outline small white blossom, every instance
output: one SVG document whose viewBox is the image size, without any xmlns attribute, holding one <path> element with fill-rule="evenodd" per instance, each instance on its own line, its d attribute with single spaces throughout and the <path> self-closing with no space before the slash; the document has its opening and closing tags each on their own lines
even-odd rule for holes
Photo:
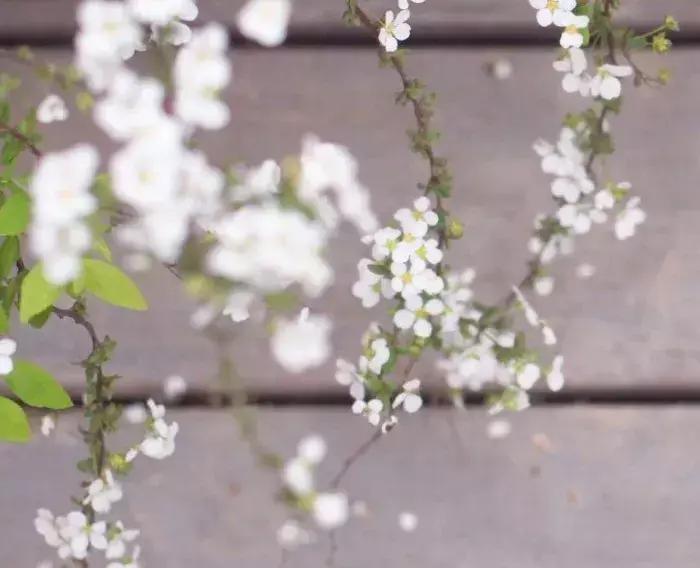
<svg viewBox="0 0 700 568">
<path fill-rule="evenodd" d="M 494 420 L 489 423 L 487 429 L 487 434 L 489 438 L 494 439 L 502 439 L 506 437 L 510 434 L 511 430 L 511 425 L 509 421 L 503 420 Z"/>
<path fill-rule="evenodd" d="M 605 64 L 599 67 L 596 75 L 591 82 L 591 92 L 593 96 L 599 96 L 606 100 L 612 100 L 617 98 L 621 95 L 622 85 L 619 78 L 631 76 L 634 72 L 631 66 L 624 65 Z"/>
<path fill-rule="evenodd" d="M 406 532 L 413 532 L 417 528 L 418 522 L 418 517 L 414 513 L 408 512 L 402 512 L 399 516 L 399 525 L 402 530 Z"/>
<path fill-rule="evenodd" d="M 305 460 L 299 457 L 290 460 L 286 463 L 282 472 L 282 478 L 287 487 L 297 495 L 305 495 L 311 492 L 314 486 L 314 482 L 310 464 Z"/>
<path fill-rule="evenodd" d="M 238 13 L 237 18 L 237 26 L 242 35 L 266 47 L 276 47 L 283 43 L 287 34 L 287 28 L 292 9 L 291 0 L 248 0 Z"/>
<path fill-rule="evenodd" d="M 361 400 L 355 400 L 351 409 L 354 414 L 362 414 L 366 416 L 371 425 L 378 426 L 381 419 L 381 413 L 383 410 L 384 406 L 381 400 L 377 399 L 371 399 L 368 403 Z"/>
<path fill-rule="evenodd" d="M 38 106 L 36 113 L 37 121 L 44 124 L 49 124 L 55 122 L 60 122 L 65 121 L 68 117 L 68 110 L 62 98 L 54 94 L 48 94 Z"/>
<path fill-rule="evenodd" d="M 178 375 L 171 375 L 166 378 L 164 382 L 164 391 L 167 398 L 171 399 L 175 399 L 180 397 L 186 393 L 188 386 L 184 378 Z"/>
<path fill-rule="evenodd" d="M 417 294 L 406 299 L 404 307 L 398 310 L 394 315 L 393 321 L 399 329 L 406 330 L 411 329 L 418 337 L 427 338 L 432 334 L 433 327 L 430 321 L 430 317 L 440 315 L 444 310 L 444 305 L 442 301 L 436 298 L 433 298 L 424 303 L 423 299 Z"/>
<path fill-rule="evenodd" d="M 636 231 L 636 227 L 646 220 L 646 214 L 639 206 L 640 198 L 636 197 L 628 201 L 624 210 L 617 214 L 615 225 L 615 235 L 620 240 L 624 240 L 634 235 Z"/>
<path fill-rule="evenodd" d="M 277 320 L 274 334 L 271 340 L 272 353 L 279 364 L 288 371 L 292 373 L 300 373 L 308 369 L 320 366 L 327 360 L 331 353 L 330 334 L 332 327 L 330 319 L 324 316 L 312 315 L 305 321 L 281 319 Z"/>
<path fill-rule="evenodd" d="M 547 384 L 550 390 L 555 391 L 560 391 L 564 385 L 564 377 L 562 372 L 563 360 L 563 356 L 559 355 L 554 358 L 551 369 L 546 378 Z"/>
<path fill-rule="evenodd" d="M 415 413 L 422 407 L 423 401 L 421 397 L 418 393 L 420 386 L 420 380 L 416 378 L 408 381 L 403 384 L 403 390 L 395 398 L 391 407 L 395 409 L 401 406 L 408 413 Z"/>
<path fill-rule="evenodd" d="M 0 339 L 0 375 L 6 375 L 12 372 L 14 368 L 12 357 L 16 353 L 17 344 L 13 339 L 5 337 L 5 338 Z"/>
<path fill-rule="evenodd" d="M 308 436 L 300 441 L 297 451 L 299 457 L 312 464 L 319 464 L 324 458 L 327 451 L 327 447 L 325 441 L 319 435 L 311 435 L 313 436 Z"/>
<path fill-rule="evenodd" d="M 43 436 L 48 437 L 55 428 L 56 425 L 53 416 L 49 414 L 42 416 L 41 422 L 40 429 Z"/>
<path fill-rule="evenodd" d="M 107 513 L 111 510 L 111 506 L 122 499 L 123 493 L 120 485 L 115 481 L 111 471 L 106 470 L 103 478 L 99 478 L 93 481 L 88 487 L 88 496 L 84 499 L 83 503 L 92 507 L 95 512 L 102 514 Z"/>
<path fill-rule="evenodd" d="M 343 525 L 347 522 L 349 515 L 349 505 L 347 497 L 343 494 L 337 493 L 319 493 L 314 501 L 312 511 L 314 519 L 319 527 L 326 530 L 333 530 Z"/>
<path fill-rule="evenodd" d="M 398 48 L 398 42 L 406 40 L 410 36 L 411 28 L 407 22 L 409 18 L 410 14 L 409 10 L 403 9 L 395 15 L 393 11 L 389 10 L 386 11 L 384 21 L 379 33 L 378 37 L 380 44 L 384 46 L 387 52 L 395 52 Z"/>
</svg>

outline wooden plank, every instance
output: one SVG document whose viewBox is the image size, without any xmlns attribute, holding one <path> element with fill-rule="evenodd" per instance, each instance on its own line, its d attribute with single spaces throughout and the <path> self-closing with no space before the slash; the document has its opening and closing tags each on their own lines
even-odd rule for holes
<svg viewBox="0 0 700 568">
<path fill-rule="evenodd" d="M 555 266 L 556 288 L 551 298 L 536 303 L 558 332 L 567 361 L 565 369 L 571 386 L 611 388 L 636 385 L 697 388 L 700 384 L 700 314 L 695 299 L 700 263 L 694 244 L 700 239 L 700 194 L 694 189 L 700 172 L 697 156 L 697 133 L 700 129 L 692 93 L 700 91 L 700 69 L 695 52 L 678 51 L 667 62 L 680 73 L 670 86 L 662 90 L 628 88 L 623 115 L 612 121 L 619 150 L 609 164 L 611 175 L 631 181 L 650 217 L 637 236 L 626 242 L 616 241 L 607 227 L 580 239 L 579 256 Z M 523 276 L 527 256 L 526 244 L 535 214 L 552 210 L 548 182 L 530 145 L 538 137 L 556 138 L 560 118 L 582 101 L 561 91 L 551 65 L 552 52 L 489 51 L 484 53 L 434 50 L 412 52 L 408 69 L 439 92 L 437 121 L 444 134 L 441 146 L 451 161 L 456 184 L 451 208 L 466 224 L 468 235 L 451 250 L 452 265 L 477 268 L 476 293 L 485 301 L 495 301 Z M 409 110 L 392 105 L 398 82 L 389 70 L 379 70 L 374 55 L 368 52 L 289 50 L 281 52 L 243 52 L 234 57 L 236 79 L 229 96 L 234 118 L 228 131 L 202 136 L 201 143 L 219 165 L 238 155 L 253 163 L 297 152 L 302 135 L 309 131 L 350 148 L 359 160 L 362 178 L 373 193 L 373 201 L 381 219 L 389 219 L 393 211 L 412 202 L 415 184 L 426 179 L 425 164 L 409 152 L 404 132 L 412 123 Z M 163 269 L 140 278 L 152 310 L 147 315 L 94 307 L 97 327 L 120 342 L 113 369 L 123 375 L 122 392 L 159 390 L 162 377 L 178 371 L 199 386 L 213 373 L 210 348 L 187 325 L 191 304 L 183 300 L 176 281 Z M 335 321 L 334 340 L 337 356 L 353 360 L 359 353 L 359 337 L 379 311 L 364 312 L 349 293 L 356 276 L 356 264 L 366 250 L 349 227 L 332 243 L 331 257 L 337 284 L 311 308 L 329 313 Z M 288 376 L 269 360 L 269 349 L 262 330 L 246 325 L 235 350 L 241 372 L 251 389 L 264 392 L 344 392 L 333 381 L 333 363 L 299 377 Z M 22 353 L 48 365 L 70 385 L 80 385 L 80 370 L 68 363 L 82 359 L 89 344 L 71 323 L 55 321 L 40 333 L 26 328 L 14 328 Z M 95 140 L 103 149 L 108 146 L 83 117 L 77 115 L 68 123 L 46 127 L 46 149 L 56 149 L 83 139 Z M 496 81 L 481 72 L 486 60 L 507 57 L 514 67 L 514 80 Z M 576 262 L 590 262 L 598 268 L 593 278 L 583 281 L 575 276 Z M 23 100 L 37 100 L 41 95 L 31 81 L 24 86 Z M 417 371 L 425 380 L 441 383 L 428 363 Z M 66 61 L 61 52 L 46 52 L 46 58 Z M 639 65 L 650 66 L 652 61 L 640 56 Z"/>
<path fill-rule="evenodd" d="M 502 26 L 506 28 L 531 29 L 534 35 L 547 32 L 535 24 L 534 13 L 527 1 L 499 0 L 445 0 L 413 7 L 413 23 L 417 30 L 448 28 L 452 30 L 483 30 L 488 26 Z M 0 25 L 0 35 L 16 37 L 31 36 L 39 40 L 42 34 L 73 34 L 76 28 L 75 19 L 75 9 L 80 0 L 0 0 L 0 10 L 3 15 Z M 649 2 L 645 0 L 625 0 L 618 16 L 628 24 L 643 27 L 656 27 L 668 12 L 678 19 L 683 27 L 700 25 L 700 8 L 694 0 L 673 0 L 669 2 Z M 291 33 L 327 34 L 330 39 L 335 34 L 348 32 L 340 20 L 346 4 L 344 0 L 305 0 L 295 3 L 291 21 Z M 236 14 L 246 0 L 198 0 L 201 22 L 217 21 L 235 28 Z M 378 17 L 387 9 L 394 9 L 396 3 L 385 0 L 365 0 L 362 4 L 368 11 Z"/>
<path fill-rule="evenodd" d="M 694 408 L 669 407 L 650 409 L 623 408 L 528 411 L 517 416 L 511 437 L 493 442 L 484 435 L 485 416 L 472 413 L 456 417 L 453 426 L 446 412 L 426 411 L 401 419 L 398 427 L 354 465 L 340 487 L 353 499 L 365 502 L 372 514 L 367 518 L 356 518 L 338 532 L 337 567 L 362 566 L 369 568 L 511 566 L 526 568 L 590 568 L 594 566 L 695 568 L 700 560 L 696 534 L 697 504 L 700 494 L 695 436 L 687 434 L 700 429 L 700 411 Z M 125 486 L 125 503 L 110 519 L 122 519 L 127 527 L 142 529 L 143 563 L 147 566 L 227 568 L 231 566 L 276 567 L 281 559 L 274 533 L 287 514 L 274 500 L 277 475 L 255 468 L 228 412 L 171 412 L 180 425 L 175 454 L 166 460 L 138 463 Z M 69 497 L 78 491 L 80 477 L 73 464 L 85 454 L 75 435 L 75 420 L 62 414 L 56 439 L 38 439 L 29 445 L 0 445 L 0 468 L 4 489 L 0 494 L 1 543 L 7 566 L 34 566 L 52 553 L 31 528 L 37 507 L 48 507 L 58 514 L 69 511 Z M 321 490 L 340 469 L 342 461 L 370 436 L 370 427 L 346 411 L 268 410 L 258 415 L 262 438 L 270 448 L 290 457 L 299 439 L 312 432 L 323 433 L 330 451 L 316 478 Z M 322 534 L 317 544 L 290 555 L 285 567 L 323 566 L 329 543 Z M 414 511 L 419 520 L 416 531 L 407 535 L 399 528 L 397 518 L 402 511 Z M 118 448 L 138 442 L 139 431 L 129 426 L 112 442 Z"/>
</svg>

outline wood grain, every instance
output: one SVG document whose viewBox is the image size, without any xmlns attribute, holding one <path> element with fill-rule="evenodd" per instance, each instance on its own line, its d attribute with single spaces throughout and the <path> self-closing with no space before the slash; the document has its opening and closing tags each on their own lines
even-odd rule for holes
<svg viewBox="0 0 700 568">
<path fill-rule="evenodd" d="M 620 568 L 695 568 L 700 560 L 696 536 L 699 462 L 695 433 L 700 427 L 700 410 L 668 407 L 655 409 L 616 408 L 598 409 L 530 410 L 515 416 L 512 435 L 496 442 L 485 437 L 486 418 L 480 412 L 459 416 L 427 411 L 401 418 L 398 427 L 353 466 L 340 488 L 353 499 L 366 502 L 371 517 L 354 519 L 338 533 L 337 567 L 381 568 L 470 568 L 474 566 L 534 568 L 591 568 L 613 564 Z M 171 411 L 168 415 L 180 424 L 176 453 L 165 461 L 137 461 L 124 489 L 125 501 L 108 519 L 122 519 L 127 527 L 142 529 L 143 564 L 171 568 L 248 566 L 278 568 L 281 554 L 275 543 L 275 531 L 285 518 L 285 511 L 273 502 L 277 476 L 254 467 L 229 412 Z M 85 455 L 75 433 L 76 422 L 69 414 L 61 416 L 55 438 L 24 445 L 0 445 L 0 471 L 4 489 L 0 494 L 1 545 L 7 566 L 30 567 L 53 553 L 31 528 L 37 507 L 47 507 L 57 514 L 69 511 L 69 496 L 77 492 L 80 478 L 73 464 Z M 319 432 L 327 439 L 330 451 L 317 476 L 318 487 L 324 489 L 343 461 L 372 434 L 370 426 L 346 411 L 286 409 L 260 412 L 258 420 L 265 445 L 290 457 L 298 441 L 308 433 Z M 292 554 L 284 566 L 294 568 L 323 567 L 329 544 L 323 534 L 316 545 Z M 404 511 L 414 512 L 420 519 L 416 531 L 407 535 L 398 527 L 398 515 Z M 113 447 L 127 447 L 139 440 L 140 430 L 129 426 L 112 441 Z"/>
<path fill-rule="evenodd" d="M 418 30 L 428 28 L 438 32 L 442 29 L 457 30 L 488 30 L 488 26 L 531 30 L 534 34 L 547 32 L 535 24 L 533 11 L 526 0 L 442 0 L 412 7 L 412 23 Z M 29 36 L 41 41 L 42 35 L 71 34 L 75 32 L 75 9 L 79 0 L 0 0 L 0 38 L 4 35 L 16 37 Z M 670 13 L 680 21 L 682 26 L 697 26 L 700 22 L 700 6 L 693 0 L 674 0 L 667 2 L 650 2 L 646 0 L 625 0 L 619 13 L 620 21 L 643 28 L 652 28 L 662 22 L 665 15 Z M 335 34 L 347 32 L 340 19 L 346 4 L 344 0 L 300 0 L 295 2 L 291 23 L 291 33 L 305 32 L 326 34 L 330 40 Z M 245 0 L 198 0 L 201 22 L 218 21 L 230 26 L 235 26 L 236 15 Z M 365 0 L 361 4 L 371 13 L 378 17 L 387 9 L 395 9 L 395 2 L 387 0 Z"/>
<path fill-rule="evenodd" d="M 618 149 L 607 170 L 614 179 L 631 181 L 650 217 L 636 237 L 623 243 L 615 240 L 608 226 L 579 240 L 578 255 L 555 266 L 555 294 L 536 304 L 558 332 L 566 359 L 565 369 L 571 386 L 611 388 L 635 386 L 700 388 L 700 311 L 696 300 L 700 261 L 695 245 L 700 239 L 699 139 L 700 126 L 693 94 L 700 91 L 700 63 L 695 52 L 679 51 L 666 62 L 679 73 L 670 86 L 662 90 L 634 89 L 628 84 L 624 113 L 612 121 Z M 527 241 L 535 214 L 552 210 L 547 179 L 531 146 L 537 137 L 557 138 L 560 118 L 583 102 L 560 91 L 550 52 L 418 50 L 411 54 L 407 68 L 439 92 L 437 122 L 444 135 L 439 148 L 450 158 L 455 181 L 452 211 L 466 222 L 467 236 L 450 251 L 453 266 L 475 266 L 477 295 L 488 302 L 500 298 L 524 275 Z M 327 140 L 346 145 L 359 160 L 362 179 L 373 192 L 373 204 L 383 220 L 417 196 L 416 184 L 426 180 L 426 165 L 409 152 L 404 132 L 412 124 L 409 110 L 392 105 L 398 79 L 388 70 L 380 70 L 372 52 L 288 50 L 280 52 L 244 52 L 234 55 L 235 80 L 228 96 L 234 116 L 229 130 L 200 137 L 215 163 L 223 164 L 238 155 L 253 163 L 298 152 L 301 135 L 312 131 Z M 192 305 L 183 300 L 176 281 L 164 269 L 139 277 L 152 310 L 144 315 L 94 306 L 97 328 L 119 340 L 114 370 L 122 374 L 121 392 L 157 392 L 164 377 L 176 371 L 201 386 L 213 372 L 210 347 L 187 326 Z M 311 308 L 333 316 L 335 356 L 353 359 L 358 356 L 360 334 L 380 311 L 365 312 L 349 294 L 356 275 L 356 263 L 366 251 L 353 230 L 346 228 L 332 244 L 331 257 L 337 284 Z M 245 324 L 235 350 L 241 372 L 250 390 L 266 392 L 339 392 L 333 380 L 333 363 L 298 378 L 285 374 L 271 361 L 264 331 Z M 43 332 L 14 327 L 22 354 L 46 364 L 71 385 L 80 385 L 80 369 L 68 363 L 82 359 L 88 347 L 87 339 L 68 322 L 51 322 Z M 71 122 L 46 127 L 46 149 L 55 149 L 83 139 L 95 140 L 104 151 L 109 146 L 77 112 Z M 505 57 L 513 63 L 514 78 L 503 81 L 492 80 L 481 72 L 485 61 Z M 574 269 L 579 262 L 591 262 L 598 270 L 590 280 L 577 279 Z M 25 101 L 40 99 L 37 83 L 29 79 L 22 94 Z M 440 381 L 428 363 L 416 371 L 427 381 Z M 66 61 L 61 52 L 45 52 L 44 57 Z M 641 57 L 638 64 L 653 67 L 651 59 Z"/>
</svg>

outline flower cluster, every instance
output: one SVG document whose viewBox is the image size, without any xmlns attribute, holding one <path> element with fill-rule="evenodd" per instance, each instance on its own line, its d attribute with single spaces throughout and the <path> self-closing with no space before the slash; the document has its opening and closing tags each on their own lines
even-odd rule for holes
<svg viewBox="0 0 700 568">
<path fill-rule="evenodd" d="M 288 492 L 288 496 L 298 508 L 311 514 L 317 526 L 324 530 L 334 530 L 346 523 L 349 516 L 349 503 L 346 495 L 338 492 L 315 492 L 314 469 L 326 457 L 327 449 L 325 441 L 319 435 L 310 435 L 299 442 L 297 450 L 297 455 L 286 463 L 283 469 L 282 478 L 285 487 Z M 288 547 L 294 544 L 290 535 L 293 531 L 286 524 L 278 534 Z M 298 531 L 294 534 L 301 539 L 306 535 L 305 531 Z M 295 539 L 298 545 L 299 539 Z"/>
<path fill-rule="evenodd" d="M 99 160 L 98 152 L 92 145 L 78 144 L 69 149 L 42 156 L 32 178 L 29 191 L 33 199 L 32 220 L 29 230 L 29 244 L 31 252 L 42 262 L 44 276 L 48 282 L 61 285 L 71 282 L 81 274 L 83 254 L 92 247 L 92 234 L 86 218 L 97 209 L 98 203 L 90 191 Z"/>
<path fill-rule="evenodd" d="M 581 49 L 587 41 L 590 17 L 584 13 L 578 13 L 576 0 L 529 0 L 532 7 L 537 10 L 536 15 L 537 22 L 544 27 L 554 25 L 563 29 L 560 39 L 560 44 L 565 51 L 563 57 L 553 63 L 555 70 L 565 73 L 561 84 L 563 90 L 570 93 L 577 92 L 584 96 L 602 97 L 607 100 L 617 99 L 621 93 L 620 78 L 633 75 L 633 68 L 627 65 L 617 65 L 610 62 L 601 62 L 597 65 L 595 74 L 591 75 L 586 72 L 588 65 L 585 52 Z M 582 3 L 579 8 L 584 11 L 589 8 Z"/>
<path fill-rule="evenodd" d="M 131 553 L 127 554 L 127 545 L 136 539 L 139 534 L 139 530 L 127 530 L 121 521 L 111 522 L 100 520 L 90 522 L 84 511 L 73 511 L 64 516 L 55 516 L 49 510 L 39 509 L 34 523 L 37 532 L 43 536 L 47 544 L 55 549 L 59 558 L 63 560 L 73 559 L 80 560 L 87 559 L 90 549 L 103 551 L 107 560 L 111 560 L 107 568 L 137 568 L 137 561 L 140 552 L 138 544 L 134 546 Z M 148 400 L 147 404 L 150 411 L 150 418 L 147 422 L 147 432 L 142 442 L 132 448 L 118 460 L 117 467 L 129 465 L 140 453 L 155 460 L 171 456 L 175 448 L 175 439 L 178 429 L 177 423 L 166 424 L 164 406 L 155 404 L 153 400 Z M 93 480 L 87 487 L 87 494 L 82 500 L 82 504 L 98 515 L 109 514 L 113 505 L 123 499 L 123 489 L 110 469 L 105 469 L 99 478 Z"/>
<path fill-rule="evenodd" d="M 554 176 L 551 186 L 551 193 L 560 206 L 555 216 L 560 229 L 565 233 L 584 234 L 589 232 L 594 224 L 601 224 L 607 221 L 609 211 L 613 209 L 616 203 L 627 197 L 631 186 L 628 182 L 614 183 L 598 191 L 588 172 L 586 165 L 587 158 L 580 145 L 590 137 L 590 129 L 582 121 L 575 129 L 567 126 L 562 129 L 559 140 L 555 146 L 541 139 L 534 144 L 534 148 L 540 157 L 542 170 L 546 173 Z M 636 226 L 646 219 L 644 212 L 639 208 L 640 198 L 631 198 L 626 201 L 625 209 L 616 215 L 615 234 L 620 239 L 625 239 L 634 234 Z M 559 240 L 552 239 L 546 243 L 536 236 L 530 242 L 530 251 L 540 255 L 541 262 L 546 263 L 550 262 L 556 253 L 557 247 L 561 248 L 561 234 Z M 536 221 L 537 233 L 546 230 L 541 218 Z M 603 128 L 607 128 L 604 121 Z"/>
</svg>

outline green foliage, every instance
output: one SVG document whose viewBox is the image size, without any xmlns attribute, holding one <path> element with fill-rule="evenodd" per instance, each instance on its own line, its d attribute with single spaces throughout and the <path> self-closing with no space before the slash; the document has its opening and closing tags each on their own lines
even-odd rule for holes
<svg viewBox="0 0 700 568">
<path fill-rule="evenodd" d="M 30 216 L 31 201 L 29 197 L 26 193 L 14 193 L 0 208 L 0 236 L 16 236 L 25 232 L 29 222 Z"/>
<path fill-rule="evenodd" d="M 62 288 L 47 282 L 43 274 L 43 264 L 37 263 L 23 279 L 21 287 L 20 314 L 20 321 L 27 324 L 31 318 L 47 309 L 55 304 L 62 292 Z"/>
<path fill-rule="evenodd" d="M 147 303 L 136 284 L 120 269 L 116 266 L 96 259 L 84 259 L 83 265 L 85 280 L 85 290 L 90 293 L 108 303 L 131 310 L 142 311 L 147 310 Z"/>
<path fill-rule="evenodd" d="M 20 248 L 19 239 L 15 236 L 6 238 L 5 238 L 0 246 L 0 280 L 8 277 L 14 268 L 20 256 Z"/>
<path fill-rule="evenodd" d="M 15 361 L 13 371 L 5 377 L 10 388 L 15 395 L 26 404 L 35 407 L 62 410 L 73 406 L 70 397 L 57 380 L 49 373 L 38 365 L 25 361 Z"/>
<path fill-rule="evenodd" d="M 31 440 L 31 430 L 24 410 L 15 402 L 5 397 L 0 397 L 0 440 L 11 442 L 25 442 Z"/>
</svg>

